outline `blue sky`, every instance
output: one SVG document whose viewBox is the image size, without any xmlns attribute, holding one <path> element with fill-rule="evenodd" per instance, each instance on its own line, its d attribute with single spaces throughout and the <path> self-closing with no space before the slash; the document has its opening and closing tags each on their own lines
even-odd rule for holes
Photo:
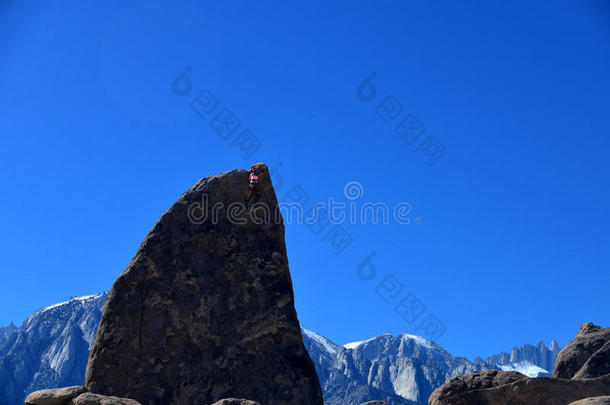
<svg viewBox="0 0 610 405">
<path fill-rule="evenodd" d="M 160 215 L 199 178 L 263 161 L 276 170 L 273 179 L 280 198 L 298 184 L 314 201 L 345 200 L 344 184 L 359 181 L 365 194 L 356 202 L 412 203 L 410 225 L 343 224 L 353 241 L 337 256 L 324 236 L 298 224 L 287 224 L 286 239 L 300 323 L 342 344 L 384 333 L 424 333 L 418 326 L 431 314 L 447 328 L 437 341 L 454 355 L 483 356 L 522 344 L 555 339 L 566 345 L 583 321 L 610 325 L 608 309 L 609 175 L 610 9 L 598 1 L 518 2 L 313 2 L 307 3 L 163 1 L 52 2 L 14 1 L 0 3 L 0 210 L 4 232 L 0 234 L 3 288 L 0 297 L 0 325 L 22 321 L 36 309 L 73 297 L 109 289 Z M 263 145 L 244 160 L 243 151 L 220 136 L 188 104 L 205 88 L 219 101 L 217 109 L 228 108 Z M 427 130 L 410 146 L 394 132 L 396 124 L 411 113 Z M 426 307 L 417 319 L 406 322 L 393 309 L 409 294 Z M 447 151 L 432 166 L 418 145 L 432 135 Z M 389 124 L 377 115 L 377 108 L 389 95 L 404 108 Z M 376 97 L 367 102 L 357 97 L 356 87 L 373 72 Z M 187 68 L 192 91 L 185 97 L 173 93 L 172 81 Z M 360 280 L 355 269 L 373 250 L 374 279 Z M 384 301 L 377 286 L 394 279 L 396 297 Z"/>
</svg>

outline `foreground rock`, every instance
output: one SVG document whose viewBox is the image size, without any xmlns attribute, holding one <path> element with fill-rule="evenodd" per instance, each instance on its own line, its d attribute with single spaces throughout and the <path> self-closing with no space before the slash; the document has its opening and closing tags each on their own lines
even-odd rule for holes
<svg viewBox="0 0 610 405">
<path fill-rule="evenodd" d="M 259 164 L 260 197 L 255 192 L 247 211 L 243 205 L 247 191 L 248 171 L 236 170 L 203 179 L 182 195 L 154 226 L 125 270 L 117 279 L 108 295 L 87 367 L 85 385 L 90 392 L 133 398 L 145 404 L 209 404 L 224 398 L 246 398 L 268 405 L 323 405 L 323 399 L 314 366 L 304 347 L 296 312 L 284 238 L 284 227 L 280 216 L 276 218 L 278 204 L 265 164 Z"/>
<path fill-rule="evenodd" d="M 41 390 L 32 393 L 25 399 L 25 405 L 141 405 L 140 403 L 131 399 L 114 397 L 110 397 L 88 393 L 84 387 L 80 386 L 74 386 L 65 388 Z"/>
<path fill-rule="evenodd" d="M 443 389 L 445 384 L 431 395 L 428 405 L 533 405 L 564 405 L 580 399 L 610 394 L 610 374 L 596 379 L 578 380 L 569 380 L 543 377 L 537 378 L 525 378 L 518 381 L 490 388 L 453 392 L 446 395 L 441 395 L 439 390 Z M 507 373 L 502 371 L 498 373 Z"/>
<path fill-rule="evenodd" d="M 600 396 L 602 397 L 598 397 L 588 398 L 574 402 L 573 402 L 568 405 L 610 405 L 610 396 Z"/>
<path fill-rule="evenodd" d="M 390 405 L 387 402 L 383 401 L 370 401 L 366 402 L 359 405 Z"/>
<path fill-rule="evenodd" d="M 430 397 L 429 404 L 442 404 L 465 392 L 476 390 L 485 389 L 507 384 L 528 378 L 526 375 L 514 371 L 486 370 L 488 371 L 477 372 L 455 377 L 434 391 Z"/>
<path fill-rule="evenodd" d="M 527 405 L 531 404 L 544 405 L 563 405 L 586 398 L 610 395 L 610 328 L 604 328 L 590 324 L 583 324 L 575 338 L 558 354 L 557 361 L 553 375 L 564 378 L 530 378 L 523 376 L 508 375 L 509 372 L 498 371 L 492 376 L 491 372 L 469 374 L 452 379 L 436 390 L 429 399 L 429 405 L 467 405 L 471 404 L 484 405 Z"/>
<path fill-rule="evenodd" d="M 47 389 L 34 392 L 27 396 L 25 401 L 25 405 L 61 405 L 65 404 L 72 399 L 87 391 L 81 386 L 71 386 L 73 387 L 68 387 L 56 389 Z"/>
<path fill-rule="evenodd" d="M 610 341 L 610 328 L 597 326 L 591 323 L 584 323 L 581 327 L 574 339 L 559 352 L 553 373 L 553 377 L 570 379 L 575 377 L 580 370 L 585 364 L 598 350 L 603 349 L 606 344 Z M 596 365 L 589 365 L 577 378 L 584 378 L 602 375 L 610 372 L 610 367 L 608 367 L 610 360 L 610 347 L 606 347 L 604 355 L 595 360 Z"/>
<path fill-rule="evenodd" d="M 573 379 L 582 379 L 589 378 L 610 373 L 610 339 L 586 361 L 580 369 L 574 376 Z"/>
<path fill-rule="evenodd" d="M 225 398 L 210 405 L 262 405 L 257 402 L 248 400 L 247 399 L 233 398 Z"/>
<path fill-rule="evenodd" d="M 141 405 L 140 403 L 132 399 L 113 397 L 115 396 L 105 396 L 97 394 L 89 393 L 85 393 L 80 395 L 67 404 L 70 405 Z"/>
</svg>

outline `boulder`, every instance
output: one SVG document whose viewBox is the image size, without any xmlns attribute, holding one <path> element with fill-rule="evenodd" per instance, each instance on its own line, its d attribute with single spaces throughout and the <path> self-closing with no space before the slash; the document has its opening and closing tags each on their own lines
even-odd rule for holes
<svg viewBox="0 0 610 405">
<path fill-rule="evenodd" d="M 141 405 L 140 403 L 132 399 L 125 398 L 121 398 L 110 396 L 105 396 L 97 394 L 89 393 L 85 393 L 80 395 L 71 401 L 68 405 Z"/>
<path fill-rule="evenodd" d="M 601 397 L 596 397 L 588 398 L 576 401 L 569 404 L 570 405 L 610 405 L 610 396 L 599 396 Z"/>
<path fill-rule="evenodd" d="M 296 312 L 284 238 L 284 228 L 275 193 L 266 166 L 259 163 L 259 193 L 254 193 L 248 205 L 244 205 L 248 182 L 248 171 L 235 170 L 200 180 L 180 197 L 158 221 L 144 240 L 131 262 L 115 282 L 107 298 L 98 330 L 89 355 L 84 386 L 91 392 L 134 399 L 145 404 L 208 404 L 226 398 L 246 398 L 267 405 L 323 405 L 323 398 L 314 365 L 305 349 Z"/>
<path fill-rule="evenodd" d="M 235 398 L 225 398 L 210 405 L 262 405 L 257 402 L 245 399 Z"/>
<path fill-rule="evenodd" d="M 370 401 L 366 402 L 361 404 L 362 405 L 390 405 L 387 402 L 383 401 Z"/>
<path fill-rule="evenodd" d="M 576 375 L 590 357 L 594 355 L 598 350 L 602 349 L 605 344 L 610 341 L 610 328 L 597 326 L 592 323 L 583 323 L 575 338 L 558 353 L 553 373 L 553 377 L 570 379 L 576 376 Z M 591 365 L 582 375 L 597 376 L 602 375 Z"/>
<path fill-rule="evenodd" d="M 599 378 L 579 380 L 571 380 L 541 377 L 537 378 L 527 378 L 490 388 L 458 391 L 449 393 L 449 395 L 441 395 L 445 390 L 445 385 L 436 390 L 429 399 L 429 405 L 529 405 L 533 404 L 540 405 L 565 405 L 571 402 L 585 398 L 610 394 L 610 374 Z"/>
<path fill-rule="evenodd" d="M 36 391 L 28 395 L 25 401 L 25 405 L 65 405 L 72 399 L 87 391 L 83 386 L 72 386 L 68 387 L 55 389 L 48 389 Z"/>
<path fill-rule="evenodd" d="M 491 388 L 503 385 L 517 381 L 529 378 L 521 373 L 514 371 L 486 370 L 455 377 L 450 380 L 434 391 L 429 399 L 429 405 L 446 404 L 452 403 L 453 398 L 469 391 Z"/>
<path fill-rule="evenodd" d="M 577 373 L 574 375 L 573 379 L 593 378 L 610 373 L 610 340 L 609 340 L 587 360 Z"/>
</svg>

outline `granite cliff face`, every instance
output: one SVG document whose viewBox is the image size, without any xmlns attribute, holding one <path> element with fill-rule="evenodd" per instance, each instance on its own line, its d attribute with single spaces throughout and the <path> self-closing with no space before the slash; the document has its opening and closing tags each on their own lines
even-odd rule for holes
<svg viewBox="0 0 610 405">
<path fill-rule="evenodd" d="M 229 397 L 250 399 L 267 405 L 323 405 L 322 394 L 314 366 L 304 346 L 296 313 L 284 239 L 284 229 L 275 194 L 265 164 L 258 164 L 260 196 L 255 193 L 248 206 L 243 208 L 248 182 L 248 171 L 237 170 L 202 179 L 180 197 L 155 225 L 145 239 L 131 262 L 115 282 L 108 296 L 87 366 L 85 385 L 90 392 L 134 399 L 144 404 L 207 404 Z"/>
<path fill-rule="evenodd" d="M 9 405 L 23 403 L 26 395 L 33 391 L 45 388 L 81 384 L 84 378 L 88 352 L 96 332 L 106 294 L 102 294 L 80 297 L 39 310 L 29 317 L 18 330 L 13 332 L 0 350 L 0 404 Z"/>
</svg>

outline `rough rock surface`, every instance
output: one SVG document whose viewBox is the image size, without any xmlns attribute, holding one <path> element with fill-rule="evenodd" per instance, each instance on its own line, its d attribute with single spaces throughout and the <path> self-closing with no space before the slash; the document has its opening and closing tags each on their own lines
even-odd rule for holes
<svg viewBox="0 0 610 405">
<path fill-rule="evenodd" d="M 32 393 L 26 398 L 25 405 L 64 405 L 72 399 L 86 392 L 85 388 L 81 386 L 71 386 L 73 387 L 68 387 L 56 389 L 49 389 L 37 391 Z"/>
<path fill-rule="evenodd" d="M 610 340 L 609 340 L 587 360 L 577 373 L 574 375 L 573 379 L 593 378 L 610 373 Z"/>
<path fill-rule="evenodd" d="M 478 390 L 496 387 L 529 378 L 518 372 L 513 371 L 485 370 L 487 371 L 477 372 L 455 377 L 453 378 L 433 392 L 429 399 L 429 404 L 453 404 L 453 398 L 467 392 L 474 390 Z"/>
<path fill-rule="evenodd" d="M 570 403 L 569 405 L 610 405 L 610 396 L 602 396 L 598 397 L 595 397 L 583 399 L 575 402 Z"/>
<path fill-rule="evenodd" d="M 498 386 L 493 388 L 456 392 L 450 396 L 440 397 L 437 390 L 430 398 L 429 405 L 470 405 L 474 404 L 481 405 L 564 405 L 580 399 L 610 394 L 610 374 L 596 379 L 576 380 L 569 380 L 554 378 L 527 378 L 511 383 Z"/>
<path fill-rule="evenodd" d="M 586 323 L 581 325 L 580 329 L 574 339 L 560 351 L 557 357 L 553 373 L 553 377 L 569 379 L 575 377 L 581 368 L 587 361 L 591 357 L 607 343 L 610 341 L 610 328 L 597 326 L 591 323 Z M 588 370 L 582 374 L 598 376 L 602 375 L 601 370 L 596 371 L 590 364 Z"/>
<path fill-rule="evenodd" d="M 278 204 L 265 164 L 256 164 L 260 168 L 259 181 L 260 197 L 255 192 L 247 209 L 243 209 L 248 183 L 248 171 L 237 170 L 202 179 L 183 195 L 158 221 L 145 239 L 131 262 L 115 282 L 107 298 L 96 337 L 89 356 L 85 384 L 89 392 L 133 398 L 145 404 L 209 404 L 224 398 L 248 398 L 266 405 L 323 405 L 322 394 L 313 363 L 305 349 L 294 305 L 294 299 L 285 246 L 283 221 L 276 215 Z"/>
<path fill-rule="evenodd" d="M 85 393 L 80 395 L 66 405 L 141 405 L 140 403 L 132 399 L 124 398 L 120 398 L 112 396 L 105 396 L 97 394 L 89 393 Z"/>
<path fill-rule="evenodd" d="M 142 405 L 134 400 L 126 398 L 111 397 L 88 393 L 84 387 L 80 386 L 72 386 L 63 388 L 42 390 L 31 393 L 25 400 L 25 405 Z"/>
<path fill-rule="evenodd" d="M 245 399 L 237 398 L 225 398 L 210 405 L 261 405 L 257 402 Z"/>
</svg>

